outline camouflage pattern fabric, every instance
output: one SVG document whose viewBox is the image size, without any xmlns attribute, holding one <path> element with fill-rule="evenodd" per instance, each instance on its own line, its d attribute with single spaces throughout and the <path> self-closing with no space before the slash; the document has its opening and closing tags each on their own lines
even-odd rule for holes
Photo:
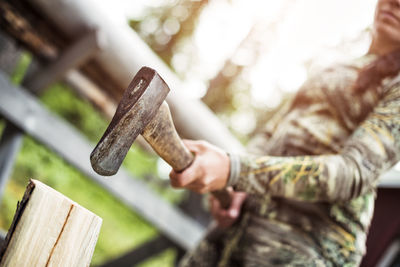
<svg viewBox="0 0 400 267">
<path fill-rule="evenodd" d="M 201 242 L 197 249 L 186 256 L 182 262 L 181 266 L 358 266 L 365 252 L 366 237 L 373 212 L 376 189 L 379 175 L 391 168 L 400 158 L 400 76 L 385 79 L 378 88 L 369 88 L 361 94 L 352 93 L 352 85 L 357 77 L 359 69 L 373 60 L 375 56 L 366 56 L 350 64 L 336 66 L 325 70 L 309 79 L 302 87 L 290 103 L 267 124 L 264 131 L 257 135 L 251 142 L 248 155 L 239 155 L 240 173 L 229 181 L 237 191 L 244 191 L 250 194 L 242 210 L 242 215 L 238 222 L 228 230 L 217 244 L 206 239 Z"/>
</svg>

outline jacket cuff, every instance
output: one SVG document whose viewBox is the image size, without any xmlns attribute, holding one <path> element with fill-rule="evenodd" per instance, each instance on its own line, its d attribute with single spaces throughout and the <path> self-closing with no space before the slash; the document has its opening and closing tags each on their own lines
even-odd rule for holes
<svg viewBox="0 0 400 267">
<path fill-rule="evenodd" d="M 238 182 L 240 174 L 241 165 L 240 160 L 240 156 L 238 155 L 228 153 L 228 155 L 230 159 L 230 170 L 227 184 L 227 188 L 229 186 L 233 186 Z"/>
</svg>

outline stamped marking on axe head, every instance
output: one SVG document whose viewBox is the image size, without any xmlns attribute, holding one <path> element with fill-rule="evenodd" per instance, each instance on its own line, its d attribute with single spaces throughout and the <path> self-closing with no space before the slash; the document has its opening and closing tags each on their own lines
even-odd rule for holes
<svg viewBox="0 0 400 267">
<path fill-rule="evenodd" d="M 136 75 L 124 93 L 110 124 L 90 156 L 91 163 L 93 168 L 98 174 L 106 176 L 114 175 L 118 170 L 121 164 L 135 139 L 143 130 L 156 114 L 161 105 L 169 92 L 169 88 L 162 78 L 158 75 L 156 71 L 147 67 L 142 67 Z"/>
</svg>

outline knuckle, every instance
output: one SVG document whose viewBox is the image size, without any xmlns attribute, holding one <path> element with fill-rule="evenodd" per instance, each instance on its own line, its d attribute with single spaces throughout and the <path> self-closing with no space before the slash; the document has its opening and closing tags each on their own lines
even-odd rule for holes
<svg viewBox="0 0 400 267">
<path fill-rule="evenodd" d="M 207 193 L 207 188 L 205 187 L 203 187 L 199 189 L 199 193 L 202 194 Z"/>
<path fill-rule="evenodd" d="M 174 179 L 171 179 L 171 185 L 177 188 L 183 187 L 184 185 L 183 179 L 178 177 Z"/>
<path fill-rule="evenodd" d="M 198 147 L 203 150 L 207 148 L 208 146 L 208 142 L 204 141 L 205 140 L 200 140 L 198 143 Z"/>
<path fill-rule="evenodd" d="M 196 188 L 191 191 L 193 191 L 199 194 L 202 194 L 202 190 L 200 188 Z"/>
<path fill-rule="evenodd" d="M 214 179 L 211 177 L 205 176 L 202 180 L 202 185 L 205 186 L 210 186 Z"/>
<path fill-rule="evenodd" d="M 172 179 L 170 179 L 170 183 L 172 187 L 177 188 L 179 187 L 177 183 Z"/>
<path fill-rule="evenodd" d="M 208 185 L 208 183 L 206 179 L 202 179 L 199 181 L 199 185 L 202 187 L 204 187 Z"/>
</svg>

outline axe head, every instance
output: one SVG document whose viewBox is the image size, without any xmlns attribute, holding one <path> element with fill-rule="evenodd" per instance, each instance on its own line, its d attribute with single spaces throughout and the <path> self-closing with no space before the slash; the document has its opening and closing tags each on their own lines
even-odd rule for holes
<svg viewBox="0 0 400 267">
<path fill-rule="evenodd" d="M 98 174 L 106 176 L 114 175 L 118 170 L 121 164 L 132 144 L 138 135 L 141 134 L 146 126 L 152 119 L 156 115 L 159 108 L 169 92 L 169 88 L 163 79 L 159 76 L 155 70 L 147 67 L 142 67 L 133 79 L 124 93 L 111 122 L 90 156 L 91 164 L 93 168 Z"/>
</svg>

